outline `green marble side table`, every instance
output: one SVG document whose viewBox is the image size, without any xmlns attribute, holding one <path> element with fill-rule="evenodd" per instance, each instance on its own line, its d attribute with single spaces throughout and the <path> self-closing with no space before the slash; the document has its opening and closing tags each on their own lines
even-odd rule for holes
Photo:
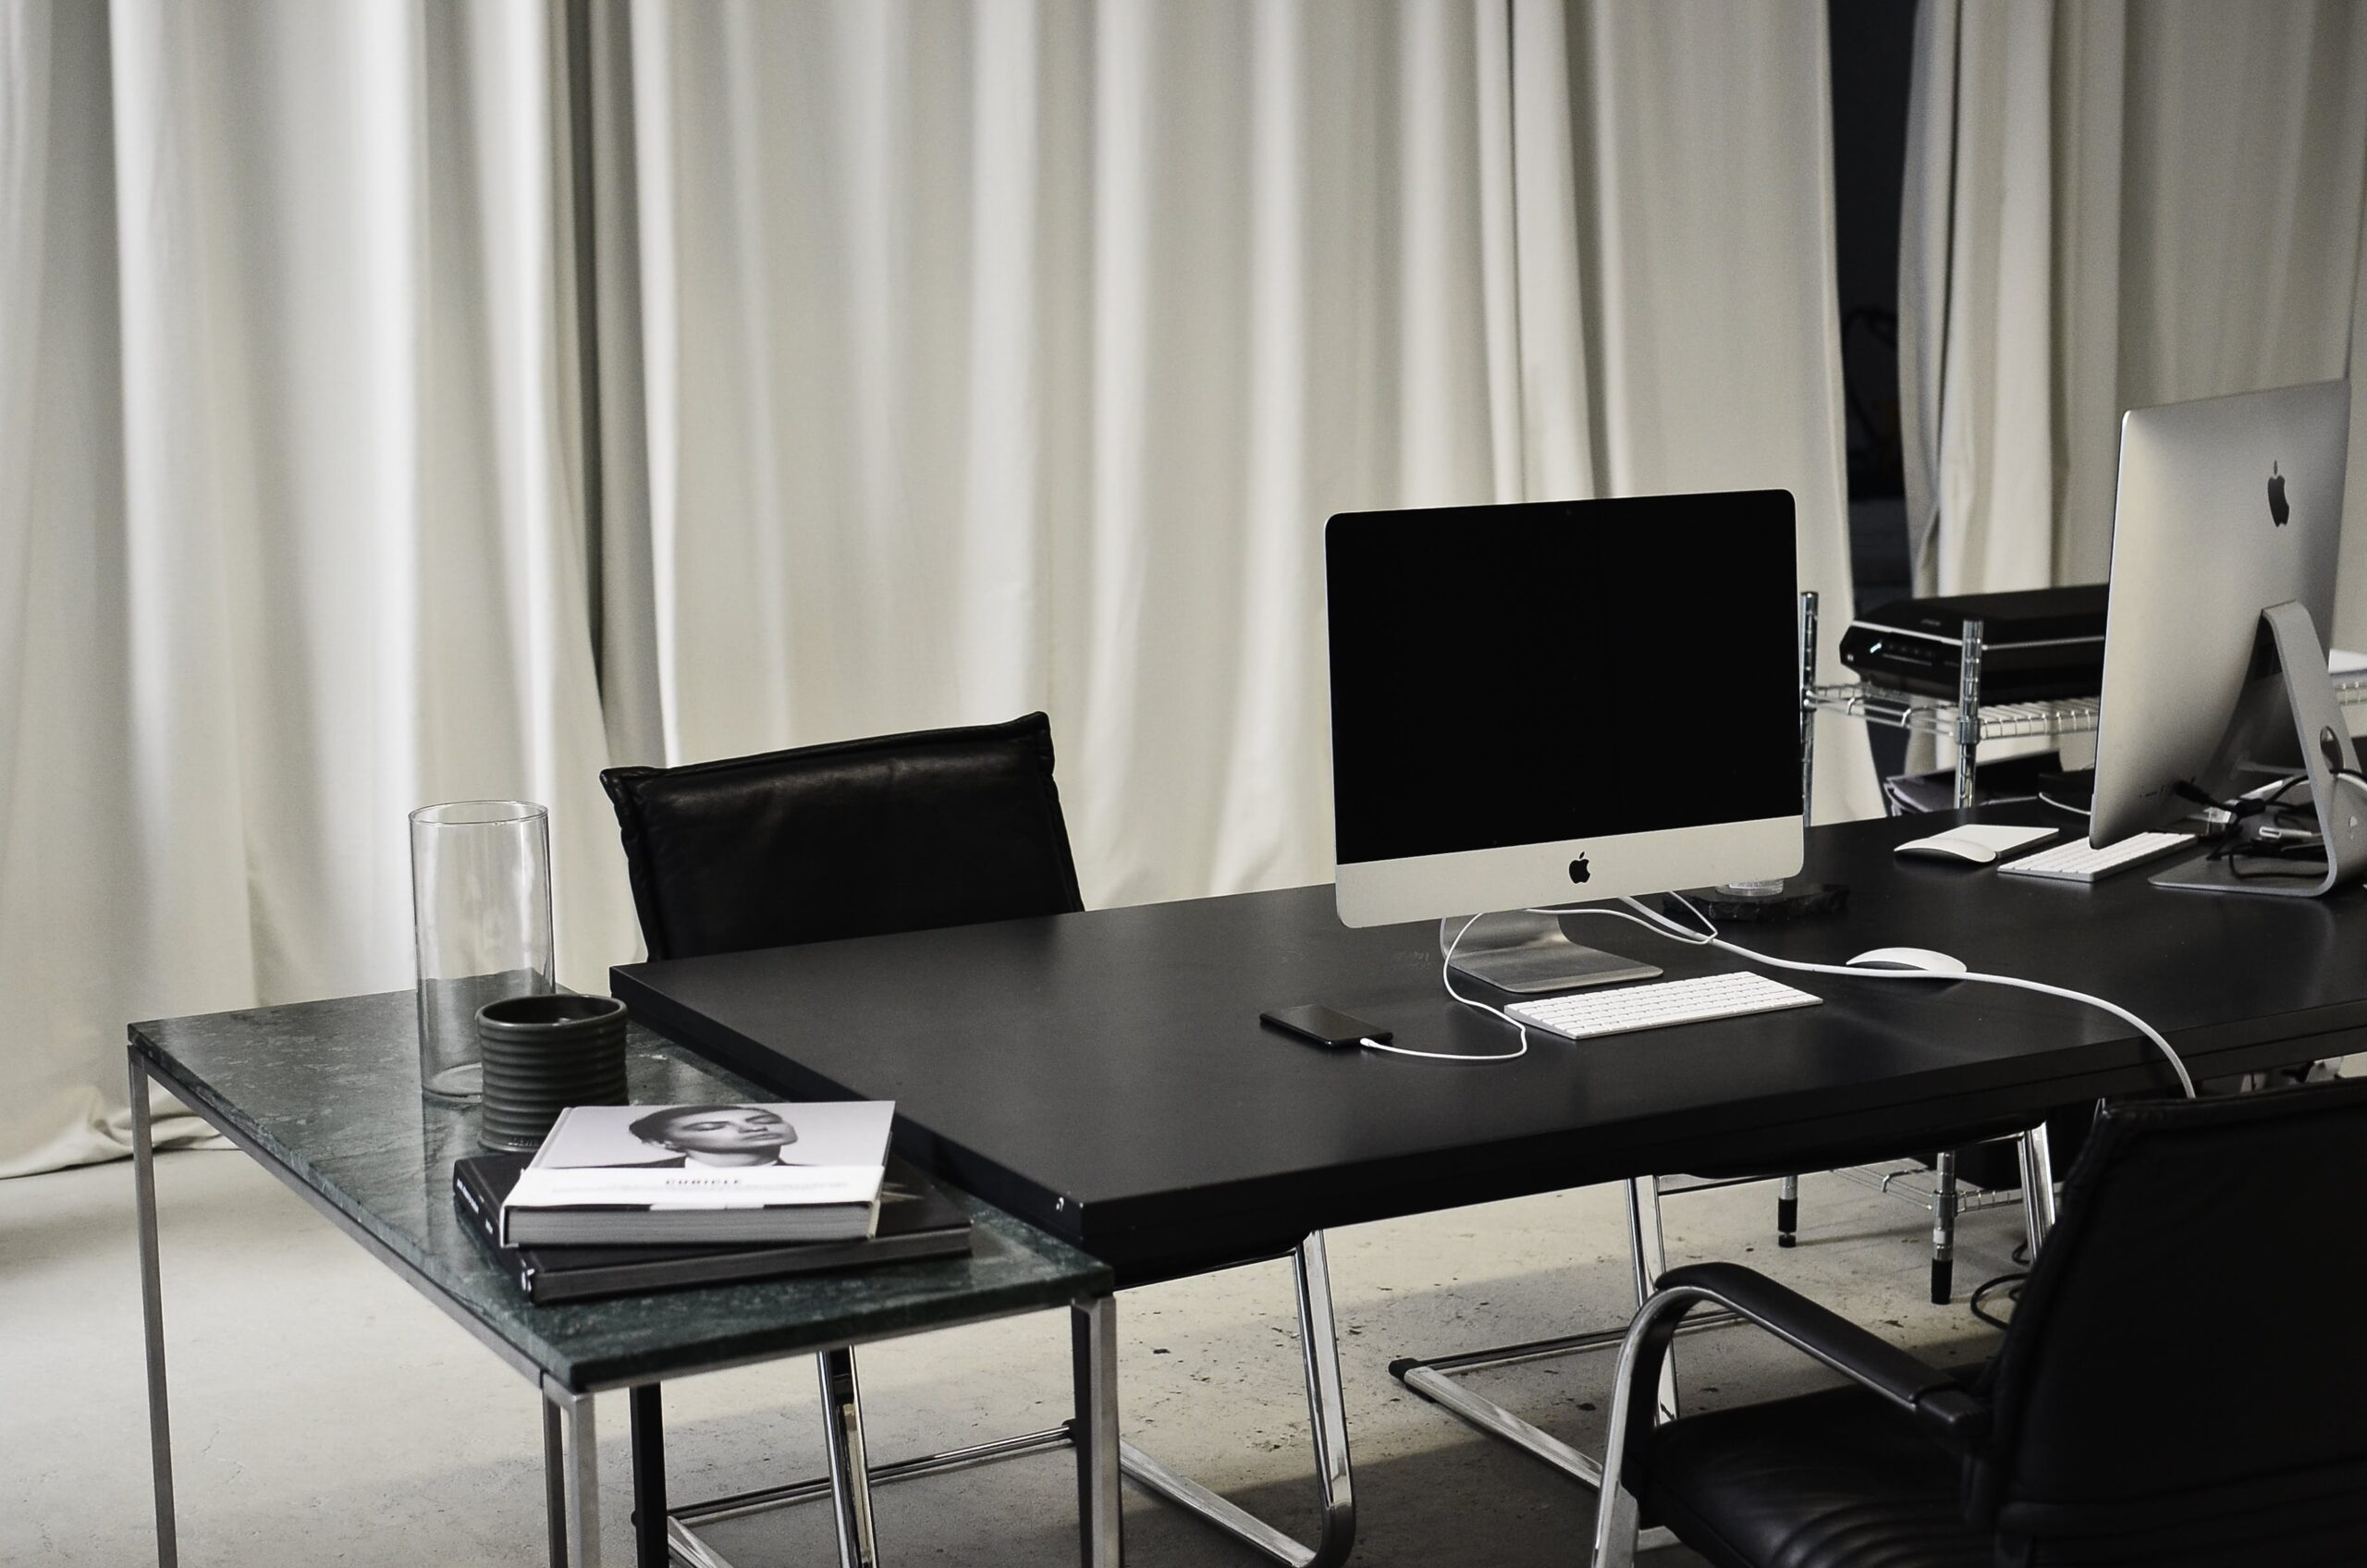
<svg viewBox="0 0 2367 1568">
<path fill-rule="evenodd" d="M 854 1393 L 852 1346 L 904 1334 L 1061 1305 L 1073 1308 L 1076 1348 L 1076 1420 L 1037 1439 L 1076 1445 L 1085 1559 L 1096 1568 L 1117 1562 L 1118 1460 L 1111 1274 L 1103 1265 L 988 1206 L 964 1197 L 976 1220 L 970 1257 L 538 1307 L 462 1228 L 451 1207 L 451 1164 L 477 1150 L 473 1111 L 420 1093 L 414 996 L 400 992 L 131 1024 L 128 1045 L 159 1564 L 178 1564 L 148 1088 L 161 1084 L 472 1333 L 542 1395 L 551 1561 L 564 1568 L 589 1568 L 599 1562 L 593 1399 L 616 1389 L 648 1397 L 664 1378 L 809 1353 L 819 1357 L 830 1459 L 829 1478 L 668 1513 L 662 1501 L 662 1454 L 634 1454 L 656 1462 L 657 1508 L 644 1511 L 636 1541 L 644 1568 L 663 1568 L 668 1549 L 696 1564 L 720 1562 L 682 1520 L 717 1517 L 826 1487 L 837 1508 L 842 1563 L 869 1568 L 869 1483 Z M 742 1098 L 758 1090 L 693 1060 L 636 1023 L 629 1040 L 632 1096 L 640 1104 Z M 906 1465 L 951 1468 L 984 1456 L 961 1453 Z"/>
</svg>

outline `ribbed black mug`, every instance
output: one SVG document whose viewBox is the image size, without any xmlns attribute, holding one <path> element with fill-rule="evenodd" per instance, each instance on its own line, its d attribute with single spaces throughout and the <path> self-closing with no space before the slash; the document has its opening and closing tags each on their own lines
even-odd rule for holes
<svg viewBox="0 0 2367 1568">
<path fill-rule="evenodd" d="M 626 1007 L 613 998 L 555 993 L 514 997 L 484 1005 L 475 1015 L 484 1066 L 479 1136 L 484 1146 L 508 1150 L 537 1149 L 560 1111 L 569 1106 L 629 1104 L 625 1062 Z"/>
</svg>

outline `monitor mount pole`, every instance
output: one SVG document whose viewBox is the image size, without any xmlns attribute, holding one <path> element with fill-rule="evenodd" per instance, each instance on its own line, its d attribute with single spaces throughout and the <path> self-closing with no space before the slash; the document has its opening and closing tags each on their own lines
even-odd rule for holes
<svg viewBox="0 0 2367 1568">
<path fill-rule="evenodd" d="M 1813 589 L 1799 593 L 1797 647 L 1799 662 L 1798 679 L 1801 772 L 1801 815 L 1804 828 L 1811 820 L 1814 777 L 1814 733 L 1817 711 L 1814 699 L 1819 627 L 1819 594 Z M 1773 903 L 1783 900 L 1791 889 L 1788 878 L 1729 881 L 1710 890 L 1722 900 Z"/>
<path fill-rule="evenodd" d="M 1786 878 L 1729 882 L 1711 888 L 1687 890 L 1683 896 L 1714 922 L 1765 923 L 1816 917 L 1837 913 L 1846 904 L 1846 887 L 1816 882 L 1797 876 Z M 1820 596 L 1815 590 L 1805 590 L 1798 594 L 1797 627 L 1797 674 L 1801 816 L 1804 828 L 1812 821 L 1815 770 Z"/>
</svg>

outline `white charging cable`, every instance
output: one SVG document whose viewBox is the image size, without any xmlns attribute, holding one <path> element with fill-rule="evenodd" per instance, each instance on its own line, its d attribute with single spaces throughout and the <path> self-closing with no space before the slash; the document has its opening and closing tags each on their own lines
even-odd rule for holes
<svg viewBox="0 0 2367 1568">
<path fill-rule="evenodd" d="M 2131 1025 L 2154 1046 L 2175 1072 L 2186 1098 L 2198 1098 L 2195 1085 L 2178 1054 L 2156 1029 L 2128 1010 L 2097 996 L 2016 977 L 1973 972 L 1960 974 L 1813 963 L 1777 958 L 1737 946 L 1724 939 L 1708 917 L 1680 894 L 1668 894 L 1701 924 L 1703 930 L 1692 931 L 1629 897 L 1620 900 L 1637 913 L 1604 909 L 1535 910 L 1527 913 L 1607 916 L 1639 925 L 1663 937 L 1690 945 L 1715 948 L 1749 962 L 1795 972 L 1837 975 L 1856 979 L 1917 981 L 1965 981 L 2025 990 L 2080 1002 L 2109 1013 Z"/>
<path fill-rule="evenodd" d="M 1459 1003 L 1491 1014 L 1519 1029 L 1520 1047 L 1510 1052 L 1479 1055 L 1423 1051 L 1385 1044 L 1367 1036 L 1359 1042 L 1364 1047 L 1395 1055 L 1426 1060 L 1474 1062 L 1493 1062 L 1515 1060 L 1527 1054 L 1529 1045 L 1527 1026 L 1503 1010 L 1455 991 L 1451 975 L 1452 960 L 1464 936 L 1481 916 L 1475 914 L 1466 921 L 1449 943 L 1441 962 L 1441 982 L 1449 997 Z"/>
</svg>

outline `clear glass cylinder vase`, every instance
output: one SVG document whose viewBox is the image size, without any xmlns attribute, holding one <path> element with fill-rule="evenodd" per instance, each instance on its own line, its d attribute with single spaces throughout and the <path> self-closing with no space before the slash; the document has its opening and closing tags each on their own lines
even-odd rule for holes
<svg viewBox="0 0 2367 1568">
<path fill-rule="evenodd" d="M 553 923 L 547 811 L 538 803 L 488 799 L 423 806 L 410 815 L 423 1089 L 450 1098 L 473 1099 L 481 1093 L 482 1054 L 475 1018 L 480 1006 L 507 998 L 548 993 L 554 989 Z"/>
</svg>

